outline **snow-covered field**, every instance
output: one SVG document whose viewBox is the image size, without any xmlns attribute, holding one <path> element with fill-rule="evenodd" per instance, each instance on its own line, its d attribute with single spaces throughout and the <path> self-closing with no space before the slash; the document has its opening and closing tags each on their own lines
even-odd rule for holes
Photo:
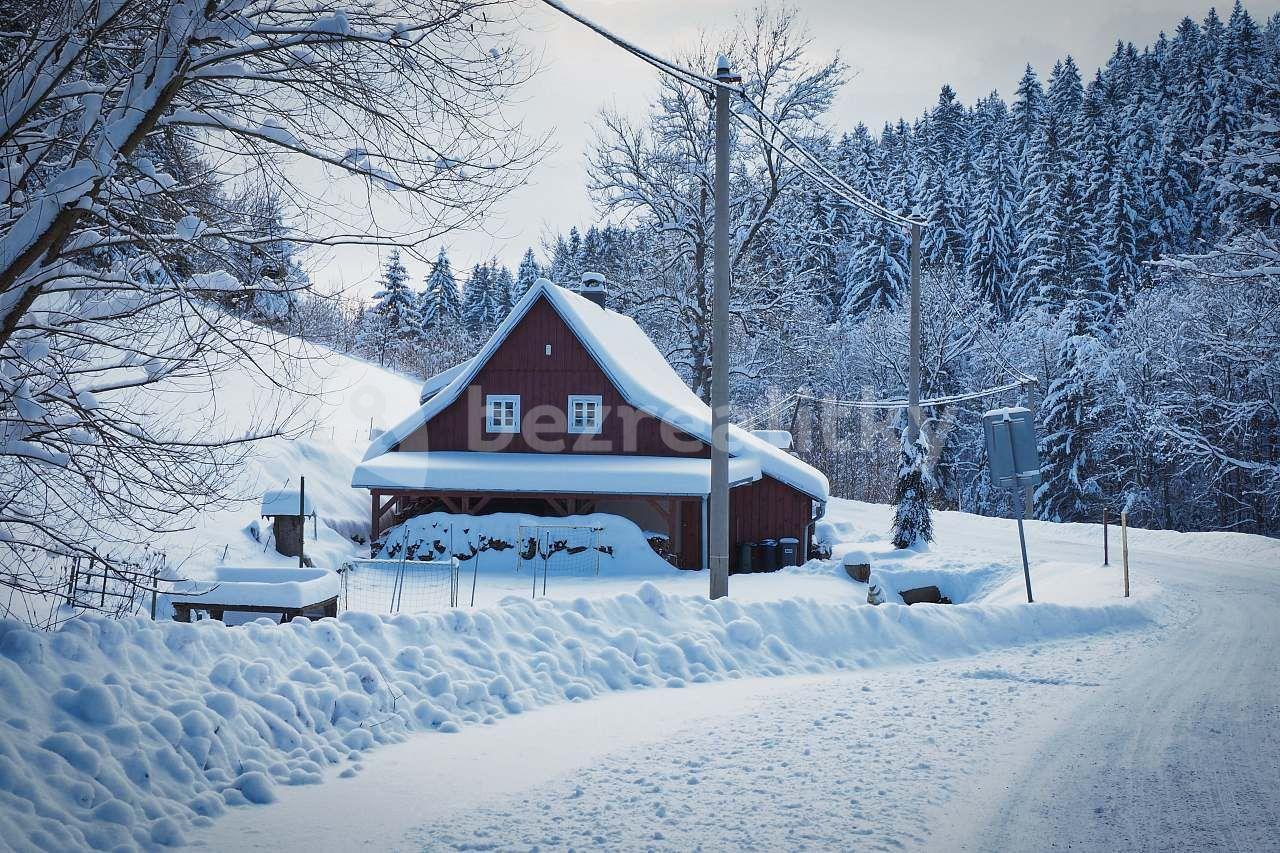
<svg viewBox="0 0 1280 853">
<path fill-rule="evenodd" d="M 894 553 L 887 541 L 889 508 L 834 500 L 820 530 L 836 557 L 775 573 L 732 577 L 730 599 L 708 602 L 706 575 L 669 568 L 621 525 L 620 547 L 593 578 L 555 578 L 547 596 L 534 599 L 506 555 L 486 554 L 479 570 L 477 607 L 389 617 L 347 612 L 335 619 L 238 626 L 82 618 L 49 635 L 0 622 L 0 847 L 18 849 L 144 849 L 198 842 L 213 848 L 418 849 L 440 847 L 836 847 L 928 844 L 996 757 L 1015 755 L 1023 720 L 1041 720 L 1070 697 L 1112 684 L 1098 672 L 1186 621 L 1196 602 L 1166 569 L 1226 565 L 1256 572 L 1280 566 L 1280 544 L 1260 537 L 1132 531 L 1134 598 L 1122 599 L 1119 569 L 1100 567 L 1100 530 L 1091 525 L 1027 525 L 1037 604 L 1026 606 L 1013 521 L 937 513 L 937 542 L 928 550 Z M 395 420 L 416 398 L 414 384 L 357 362 L 334 358 L 318 373 L 327 393 L 308 402 L 329 427 L 297 440 L 262 444 L 245 473 L 246 489 L 280 487 L 303 473 L 321 519 L 307 550 L 323 566 L 364 552 L 345 535 L 366 523 L 367 503 L 346 484 L 373 425 Z M 290 565 L 261 540 L 253 503 L 208 516 L 179 542 L 192 577 L 224 565 Z M 850 550 L 867 551 L 889 604 L 867 605 L 867 587 L 846 577 L 838 559 Z M 245 417 L 278 393 L 229 377 L 222 407 Z M 897 590 L 936 583 L 957 605 L 897 605 Z"/>
<path fill-rule="evenodd" d="M 989 519 L 946 517 L 935 550 L 885 562 L 885 586 L 931 581 L 965 603 L 952 606 L 867 605 L 866 587 L 845 578 L 836 560 L 769 575 L 733 578 L 733 598 L 712 603 L 704 599 L 701 574 L 659 569 L 652 577 L 587 578 L 561 588 L 564 596 L 537 600 L 512 595 L 496 605 L 426 615 L 385 617 L 346 612 L 335 620 L 227 628 L 218 623 L 182 624 L 82 619 L 49 636 L 6 624 L 0 640 L 0 693 L 10 700 L 0 737 L 0 785 L 7 839 L 46 848 L 146 846 L 179 843 L 214 822 L 227 808 L 272 801 L 282 788 L 359 775 L 367 753 L 415 739 L 423 733 L 449 733 L 479 725 L 503 725 L 507 717 L 623 692 L 778 676 L 794 677 L 952 659 L 1033 643 L 1141 628 L 1160 618 L 1161 601 L 1152 582 L 1139 582 L 1140 597 L 1120 599 L 1117 573 L 1057 559 L 1036 562 L 1041 603 L 1025 607 L 1011 540 L 993 552 Z M 885 508 L 834 502 L 831 534 L 849 538 L 836 548 L 871 547 L 884 527 Z"/>
</svg>

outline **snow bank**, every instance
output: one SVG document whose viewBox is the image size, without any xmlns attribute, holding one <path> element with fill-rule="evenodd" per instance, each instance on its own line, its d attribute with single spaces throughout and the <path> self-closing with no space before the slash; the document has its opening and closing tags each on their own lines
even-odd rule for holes
<svg viewBox="0 0 1280 853">
<path fill-rule="evenodd" d="M 180 844 L 191 827 L 206 824 L 228 806 L 272 801 L 274 786 L 318 783 L 326 767 L 352 761 L 342 773 L 358 772 L 361 751 L 423 731 L 449 732 L 544 705 L 582 700 L 613 691 L 922 661 L 1059 637 L 1138 626 L 1149 619 L 1141 605 L 1115 603 L 1090 607 L 1053 605 L 872 606 L 791 600 L 751 603 L 667 595 L 647 581 L 633 594 L 568 602 L 508 598 L 498 608 L 427 615 L 384 617 L 351 612 L 332 619 L 228 628 L 216 622 L 180 623 L 79 618 L 52 634 L 35 633 L 11 622 L 0 623 L 0 815 L 6 841 L 48 849 L 128 849 Z"/>
</svg>

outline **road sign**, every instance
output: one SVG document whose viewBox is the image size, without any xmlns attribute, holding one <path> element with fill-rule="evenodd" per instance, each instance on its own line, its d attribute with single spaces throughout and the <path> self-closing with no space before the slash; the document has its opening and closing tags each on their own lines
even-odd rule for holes
<svg viewBox="0 0 1280 853">
<path fill-rule="evenodd" d="M 1019 407 L 994 410 L 983 414 L 984 435 L 992 483 L 1004 488 L 1023 487 L 1036 484 L 1040 481 L 1040 462 L 1035 431 L 1033 415 L 1028 409 Z"/>
<path fill-rule="evenodd" d="M 1023 522 L 1026 515 L 1029 488 L 1040 481 L 1040 462 L 1032 413 L 1026 408 L 1017 407 L 989 411 L 983 415 L 984 436 L 992 484 L 1013 489 L 1019 494 L 1020 512 L 1017 520 L 1028 603 L 1033 602 L 1033 598 Z"/>
</svg>

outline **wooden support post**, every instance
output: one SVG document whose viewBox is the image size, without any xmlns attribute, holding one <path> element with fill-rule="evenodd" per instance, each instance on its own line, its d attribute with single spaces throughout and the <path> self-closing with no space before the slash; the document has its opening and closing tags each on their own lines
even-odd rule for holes
<svg viewBox="0 0 1280 853">
<path fill-rule="evenodd" d="M 380 536 L 381 530 L 381 517 L 380 494 L 377 490 L 372 490 L 371 495 L 372 506 L 371 511 L 372 518 L 370 543 L 371 547 L 374 541 Z"/>
<path fill-rule="evenodd" d="M 1122 552 L 1124 587 L 1124 597 L 1130 597 L 1129 572 L 1129 553 L 1127 541 L 1127 511 L 1122 511 L 1121 516 L 1122 538 Z"/>
</svg>

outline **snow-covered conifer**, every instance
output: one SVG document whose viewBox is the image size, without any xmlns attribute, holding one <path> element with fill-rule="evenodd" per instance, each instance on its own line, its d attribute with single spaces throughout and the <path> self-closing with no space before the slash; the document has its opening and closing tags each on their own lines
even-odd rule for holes
<svg viewBox="0 0 1280 853">
<path fill-rule="evenodd" d="M 419 298 L 421 317 L 424 329 L 437 332 L 456 328 L 461 321 L 462 309 L 462 297 L 452 270 L 451 262 L 444 247 L 442 245 Z"/>
</svg>

